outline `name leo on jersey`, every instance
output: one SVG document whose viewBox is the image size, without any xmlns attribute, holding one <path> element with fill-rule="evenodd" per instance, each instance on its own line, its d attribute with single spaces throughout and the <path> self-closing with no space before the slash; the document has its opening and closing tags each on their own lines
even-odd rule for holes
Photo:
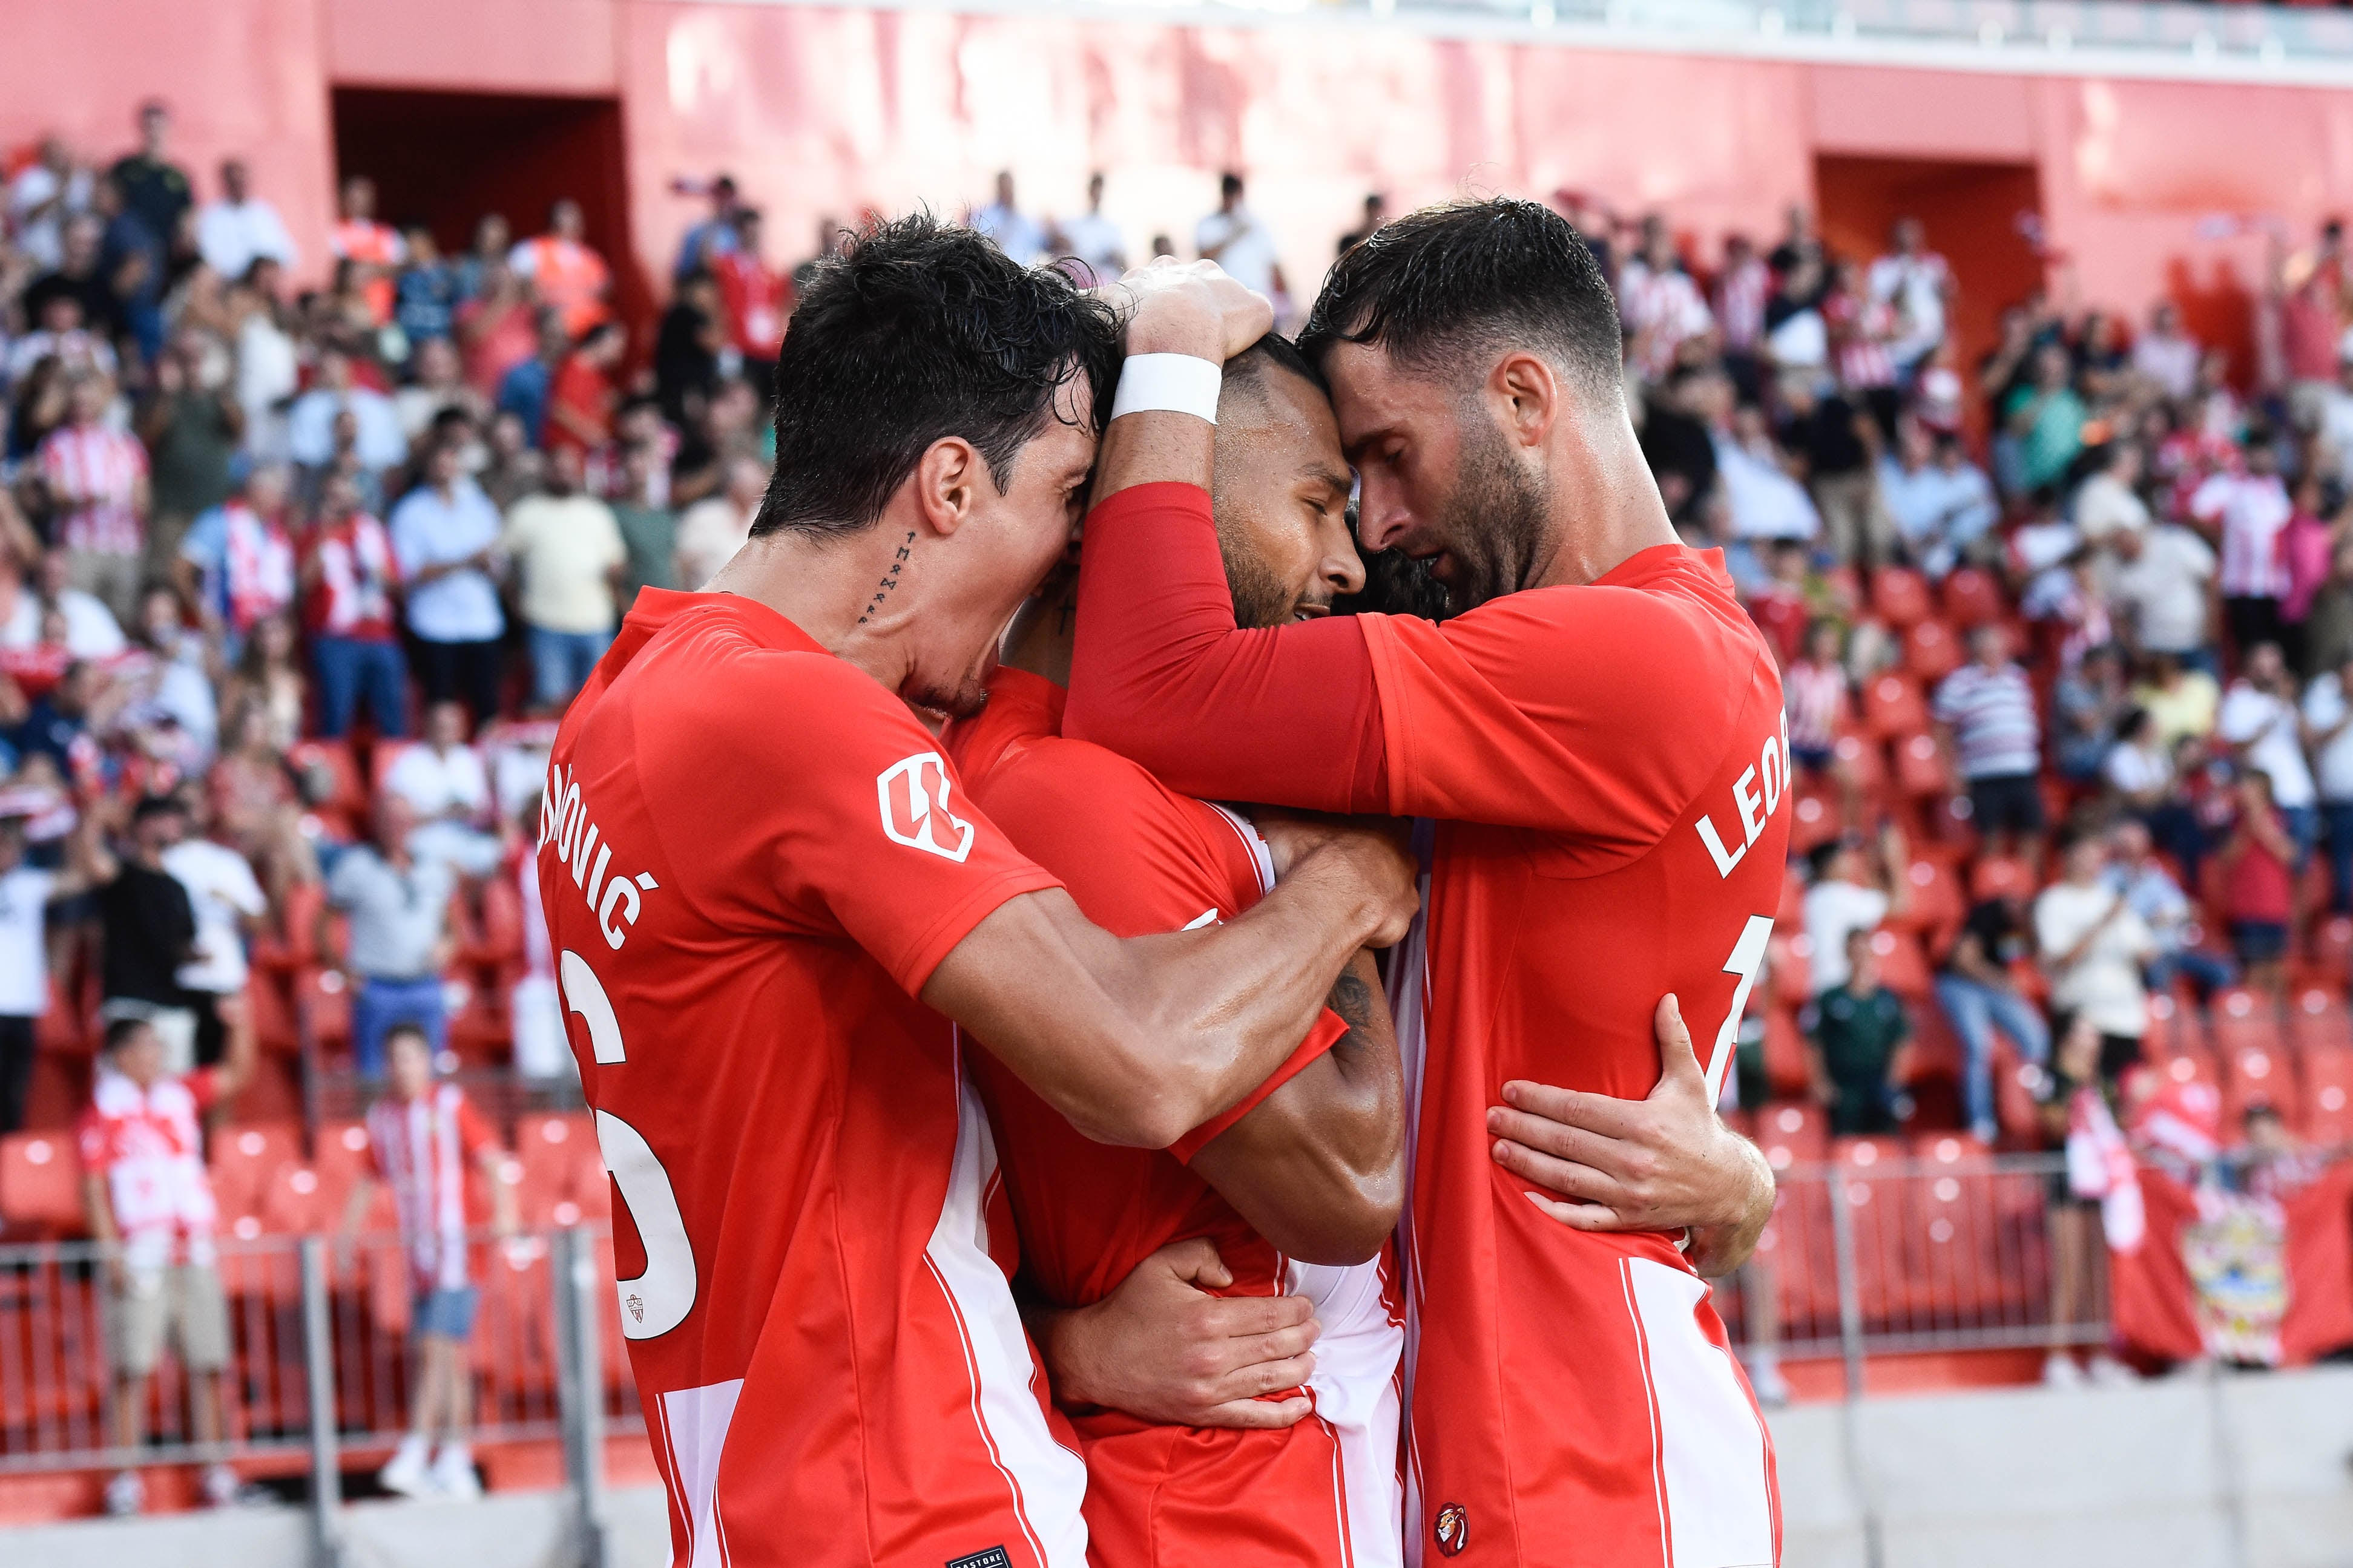
<svg viewBox="0 0 2353 1568">
<path fill-rule="evenodd" d="M 547 786 L 542 796 L 538 850 L 543 855 L 552 847 L 561 866 L 568 866 L 574 884 L 581 889 L 609 948 L 620 951 L 642 910 L 640 889 L 649 893 L 659 886 L 650 872 L 627 874 L 611 865 L 615 847 L 609 840 L 600 843 L 600 827 L 588 820 L 588 807 L 575 777 L 567 778 L 565 768 L 552 764 Z"/>
<path fill-rule="evenodd" d="M 1741 836 L 1737 847 L 1728 850 L 1711 813 L 1700 816 L 1694 827 L 1722 879 L 1728 878 L 1771 819 L 1789 788 L 1791 772 L 1785 713 L 1777 731 L 1765 736 L 1757 763 L 1744 770 L 1732 786 L 1732 809 L 1725 818 L 1728 826 L 1736 821 Z"/>
</svg>

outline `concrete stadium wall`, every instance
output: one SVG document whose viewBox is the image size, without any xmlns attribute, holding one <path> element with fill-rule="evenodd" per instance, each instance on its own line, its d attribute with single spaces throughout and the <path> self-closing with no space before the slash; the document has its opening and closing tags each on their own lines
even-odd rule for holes
<svg viewBox="0 0 2353 1568">
<path fill-rule="evenodd" d="M 672 177 L 731 168 L 770 212 L 771 247 L 797 255 L 817 216 L 984 198 L 994 169 L 1014 168 L 1032 205 L 1073 210 L 1091 166 L 1117 170 L 1112 206 L 1138 244 L 1158 228 L 1186 242 L 1226 165 L 1251 173 L 1254 203 L 1278 229 L 1294 288 L 1311 288 L 1369 186 L 1412 205 L 1471 186 L 1543 195 L 1570 185 L 1631 207 L 1663 204 L 1704 241 L 1731 227 L 1769 234 L 1784 204 L 1810 196 L 1817 154 L 1980 160 L 2033 168 L 2051 238 L 2073 258 L 2085 301 L 2141 302 L 2160 292 L 2242 294 L 2261 279 L 2260 240 L 2200 235 L 2214 216 L 2279 214 L 2298 229 L 2353 202 L 2353 94 L 2312 88 L 1689 56 L 1434 35 L 1314 17 L 1215 28 L 1103 17 L 626 0 L 83 0 L 65 6 L 14 0 L 0 64 L 0 148 L 57 128 L 94 153 L 126 146 L 133 104 L 159 93 L 177 106 L 183 152 L 209 195 L 218 156 L 245 153 L 316 264 L 330 215 L 329 94 L 335 86 L 612 97 L 624 113 L 634 244 L 656 278 L 700 204 L 669 190 Z"/>
<path fill-rule="evenodd" d="M 1873 1530 L 1887 1568 L 2353 1568 L 2353 1367 L 2060 1393 L 2024 1389 L 1810 1406 L 1781 1412 L 1772 1421 L 1783 1489 L 1786 1568 L 1865 1568 Z M 499 1494 L 480 1502 L 361 1503 L 344 1510 L 352 1568 L 565 1568 L 572 1560 L 561 1493 Z M 306 1568 L 303 1515 L 281 1510 L 0 1531 L 0 1562 L 58 1568 L 117 1568 L 123 1563 L 167 1563 L 177 1568 Z M 658 1568 L 667 1554 L 667 1520 L 659 1489 L 636 1487 L 611 1494 L 607 1516 L 612 1568 Z"/>
</svg>

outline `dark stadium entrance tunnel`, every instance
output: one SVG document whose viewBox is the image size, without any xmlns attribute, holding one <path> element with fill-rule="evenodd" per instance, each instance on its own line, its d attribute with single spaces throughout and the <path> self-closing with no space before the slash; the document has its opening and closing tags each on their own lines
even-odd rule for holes
<svg viewBox="0 0 2353 1568">
<path fill-rule="evenodd" d="M 2044 285 L 2045 268 L 2027 230 L 2040 228 L 2041 204 L 2038 174 L 2031 164 L 1825 154 L 1815 159 L 1817 208 L 1822 238 L 1831 252 L 1865 262 L 1887 250 L 1889 226 L 1898 216 L 1917 216 L 1924 226 L 1926 246 L 1947 258 L 1957 289 L 1949 319 L 1957 369 L 1973 383 L 1978 360 L 1996 344 L 2001 311 Z M 1975 418 L 1978 399 L 1968 402 Z"/>
<path fill-rule="evenodd" d="M 551 204 L 565 196 L 580 203 L 588 241 L 613 268 L 616 308 L 632 331 L 632 354 L 643 355 L 658 305 L 654 290 L 637 262 L 631 240 L 620 108 L 614 99 L 556 97 L 340 87 L 331 96 L 338 179 L 363 174 L 375 182 L 378 219 L 404 228 L 418 219 L 428 225 L 445 255 L 470 248 L 477 220 L 488 211 L 503 213 L 517 241 L 543 231 Z"/>
</svg>

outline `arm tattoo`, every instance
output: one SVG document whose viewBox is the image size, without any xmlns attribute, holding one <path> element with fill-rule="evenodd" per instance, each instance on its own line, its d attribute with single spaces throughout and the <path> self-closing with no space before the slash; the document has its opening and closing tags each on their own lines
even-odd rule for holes
<svg viewBox="0 0 2353 1568">
<path fill-rule="evenodd" d="M 1327 1005 L 1348 1023 L 1352 1032 L 1363 1030 L 1370 1021 L 1372 1008 L 1377 1005 L 1370 988 L 1351 966 L 1342 971 L 1329 994 Z"/>
</svg>

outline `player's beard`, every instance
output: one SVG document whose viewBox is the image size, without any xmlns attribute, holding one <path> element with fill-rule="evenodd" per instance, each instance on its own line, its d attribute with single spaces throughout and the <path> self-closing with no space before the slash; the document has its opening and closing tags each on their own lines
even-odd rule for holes
<svg viewBox="0 0 2353 1568">
<path fill-rule="evenodd" d="M 1247 540 L 1229 538 L 1227 529 L 1218 530 L 1221 556 L 1232 599 L 1237 626 L 1247 629 L 1278 626 L 1290 619 L 1295 608 L 1293 596 L 1250 549 Z"/>
<path fill-rule="evenodd" d="M 1453 581 L 1446 585 L 1450 610 L 1457 615 L 1521 588 L 1534 567 L 1544 531 L 1548 500 L 1544 485 L 1514 460 L 1512 450 L 1484 409 L 1473 401 L 1461 412 L 1461 453 L 1456 483 L 1432 521 L 1431 531 L 1452 559 Z"/>
</svg>

